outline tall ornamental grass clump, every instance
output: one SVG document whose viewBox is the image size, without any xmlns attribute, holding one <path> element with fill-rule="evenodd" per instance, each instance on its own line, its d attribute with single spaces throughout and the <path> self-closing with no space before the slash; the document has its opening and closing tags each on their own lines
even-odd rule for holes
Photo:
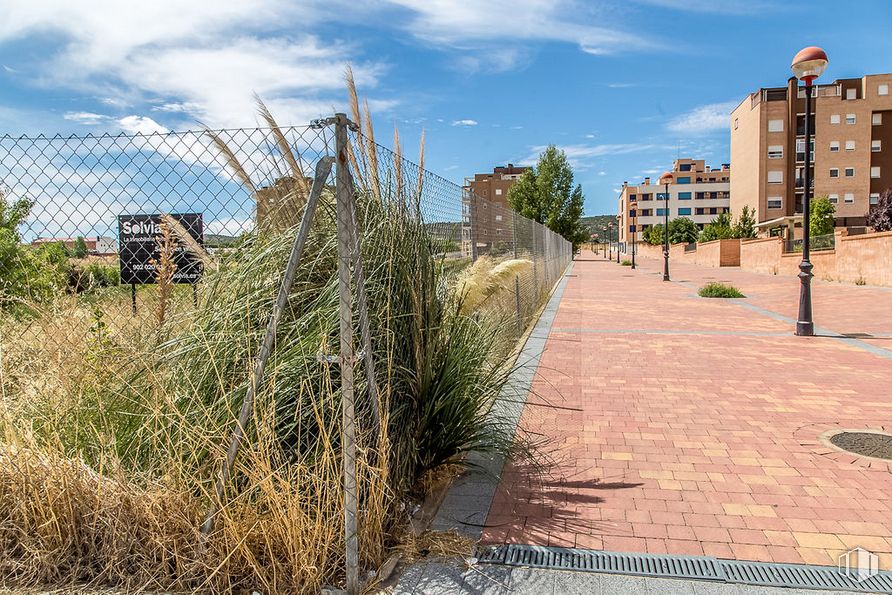
<svg viewBox="0 0 892 595">
<path fill-rule="evenodd" d="M 338 298 L 334 199 L 329 189 L 324 192 L 235 468 L 211 534 L 204 539 L 198 531 L 213 496 L 213 487 L 285 267 L 305 200 L 306 184 L 281 184 L 284 195 L 269 204 L 266 220 L 206 272 L 197 309 L 173 309 L 146 340 L 136 341 L 101 322 L 103 301 L 93 301 L 90 315 L 58 320 L 50 310 L 33 322 L 54 329 L 77 324 L 78 344 L 65 353 L 54 340 L 20 346 L 1 336 L 0 503 L 0 575 L 6 585 L 81 584 L 162 590 L 304 592 L 342 580 L 344 544 L 339 367 L 327 358 L 338 353 Z M 465 311 L 463 298 L 439 256 L 442 247 L 428 233 L 417 209 L 407 208 L 410 196 L 420 196 L 422 183 L 370 184 L 368 174 L 356 193 L 379 401 L 369 401 L 364 366 L 356 361 L 361 562 L 366 570 L 380 564 L 401 526 L 408 493 L 425 471 L 458 461 L 471 450 L 509 451 L 513 430 L 488 412 L 507 385 L 511 342 L 498 315 Z M 53 382 L 40 386 L 33 378 L 53 368 Z M 370 149 L 354 146 L 357 156 Z"/>
</svg>

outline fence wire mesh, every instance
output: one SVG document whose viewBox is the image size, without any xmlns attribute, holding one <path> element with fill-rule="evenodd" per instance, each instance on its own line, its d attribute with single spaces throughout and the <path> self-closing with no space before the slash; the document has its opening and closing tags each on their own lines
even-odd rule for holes
<svg viewBox="0 0 892 595">
<path fill-rule="evenodd" d="M 0 335 L 4 343 L 24 337 L 75 344 L 87 337 L 115 336 L 133 341 L 149 340 L 167 318 L 186 316 L 200 302 L 207 273 L 216 268 L 243 238 L 271 230 L 286 231 L 298 225 L 315 166 L 321 158 L 334 155 L 333 127 L 318 126 L 197 131 L 109 136 L 0 137 Z M 572 257 L 571 245 L 547 228 L 443 178 L 353 130 L 350 137 L 350 167 L 357 193 L 408 210 L 422 221 L 447 283 L 459 284 L 466 310 L 500 314 L 522 334 Z M 333 189 L 333 173 L 327 184 Z"/>
</svg>

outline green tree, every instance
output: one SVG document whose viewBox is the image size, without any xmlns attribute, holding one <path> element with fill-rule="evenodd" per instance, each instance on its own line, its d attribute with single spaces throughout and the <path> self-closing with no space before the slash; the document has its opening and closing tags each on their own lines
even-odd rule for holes
<svg viewBox="0 0 892 595">
<path fill-rule="evenodd" d="M 678 217 L 670 221 L 668 226 L 669 240 L 671 244 L 684 243 L 689 243 L 697 241 L 700 231 L 692 219 L 685 217 Z"/>
<path fill-rule="evenodd" d="M 756 222 L 755 217 L 755 210 L 745 204 L 732 230 L 732 238 L 750 239 L 757 238 L 755 226 Z"/>
<path fill-rule="evenodd" d="M 892 188 L 888 188 L 883 191 L 878 200 L 877 204 L 870 207 L 868 213 L 867 222 L 876 232 L 892 231 Z"/>
<path fill-rule="evenodd" d="M 4 194 L 0 191 L 0 308 L 17 314 L 27 312 L 29 302 L 44 302 L 64 291 L 67 284 L 68 267 L 66 251 L 61 243 L 46 245 L 36 249 L 22 245 L 18 227 L 24 222 L 33 204 L 28 199 L 20 199 L 10 204 Z"/>
<path fill-rule="evenodd" d="M 540 155 L 537 165 L 523 174 L 509 191 L 508 201 L 512 208 L 523 216 L 543 224 L 572 243 L 574 251 L 588 238 L 588 231 L 581 221 L 583 213 L 584 198 L 580 184 L 573 187 L 573 172 L 564 152 L 551 145 Z"/>
<path fill-rule="evenodd" d="M 810 231 L 812 236 L 821 236 L 833 233 L 835 225 L 835 205 L 832 204 L 827 196 L 820 196 L 813 199 L 810 206 Z"/>
<path fill-rule="evenodd" d="M 728 239 L 732 237 L 733 233 L 730 214 L 728 212 L 717 215 L 713 221 L 706 225 L 700 234 L 698 241 L 702 243 L 708 242 L 720 239 Z"/>
<path fill-rule="evenodd" d="M 664 242 L 663 233 L 663 224 L 654 224 L 644 231 L 643 236 L 644 241 L 652 245 L 660 245 Z"/>
<path fill-rule="evenodd" d="M 88 249 L 85 241 L 82 236 L 77 236 L 72 251 L 72 256 L 75 258 L 81 259 L 85 258 L 88 254 Z"/>
</svg>

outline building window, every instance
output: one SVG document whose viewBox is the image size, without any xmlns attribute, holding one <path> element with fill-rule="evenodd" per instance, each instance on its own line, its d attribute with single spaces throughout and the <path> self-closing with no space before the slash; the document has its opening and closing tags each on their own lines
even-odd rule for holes
<svg viewBox="0 0 892 595">
<path fill-rule="evenodd" d="M 629 217 L 636 217 L 636 210 L 633 209 L 629 211 Z"/>
<path fill-rule="evenodd" d="M 870 205 L 874 205 L 878 204 L 879 197 L 879 193 L 871 193 L 869 196 L 869 203 Z"/>
<path fill-rule="evenodd" d="M 831 141 L 830 144 L 830 152 L 839 152 L 840 146 L 840 145 L 839 141 Z"/>
<path fill-rule="evenodd" d="M 656 210 L 656 215 L 659 216 L 665 216 L 667 209 L 663 208 L 659 208 L 657 209 Z"/>
<path fill-rule="evenodd" d="M 877 90 L 877 94 L 880 96 L 885 96 L 889 94 L 889 85 L 887 84 L 879 84 Z"/>
<path fill-rule="evenodd" d="M 651 199 L 651 194 L 642 194 L 640 200 L 643 201 L 650 201 Z"/>
<path fill-rule="evenodd" d="M 502 215 L 495 215 L 495 220 L 498 221 L 502 221 Z"/>
<path fill-rule="evenodd" d="M 636 201 L 637 199 L 637 195 L 633 194 L 631 194 L 629 198 L 631 202 L 632 201 Z"/>
<path fill-rule="evenodd" d="M 845 168 L 845 176 L 848 177 L 854 177 L 854 168 Z"/>
<path fill-rule="evenodd" d="M 665 200 L 667 199 L 667 195 L 664 193 L 657 193 L 656 196 L 656 200 L 659 201 Z"/>
<path fill-rule="evenodd" d="M 839 176 L 839 169 L 837 168 L 830 168 L 829 172 L 829 176 L 832 178 L 838 178 Z"/>
<path fill-rule="evenodd" d="M 681 164 L 679 167 L 679 171 L 687 172 L 691 171 L 692 164 Z"/>
<path fill-rule="evenodd" d="M 681 216 L 686 216 L 684 215 L 690 216 L 691 214 L 691 208 L 679 208 L 678 211 L 678 215 Z"/>
<path fill-rule="evenodd" d="M 695 211 L 695 215 L 703 215 L 704 213 L 704 208 L 700 207 L 702 208 L 696 208 Z"/>
<path fill-rule="evenodd" d="M 840 115 L 838 114 L 831 114 L 830 117 L 830 124 L 840 124 Z"/>
<path fill-rule="evenodd" d="M 782 208 L 782 197 L 768 197 L 767 204 L 768 209 L 776 210 Z"/>
<path fill-rule="evenodd" d="M 784 123 L 782 119 L 768 120 L 768 132 L 783 132 L 784 128 Z"/>
<path fill-rule="evenodd" d="M 844 202 L 849 204 L 854 203 L 854 194 L 852 193 L 845 193 L 844 196 Z"/>
<path fill-rule="evenodd" d="M 837 204 L 838 202 L 838 194 L 829 194 L 828 199 L 829 197 L 829 201 L 833 204 Z"/>
<path fill-rule="evenodd" d="M 774 145 L 768 147 L 768 159 L 779 159 L 783 158 L 783 145 Z"/>
<path fill-rule="evenodd" d="M 691 183 L 691 179 L 688 175 L 688 177 L 681 177 L 677 178 L 676 183 L 679 184 L 689 184 Z"/>
<path fill-rule="evenodd" d="M 691 192 L 679 192 L 678 195 L 678 199 L 681 200 L 689 200 L 693 197 Z"/>
<path fill-rule="evenodd" d="M 651 216 L 652 214 L 652 209 L 642 209 L 640 215 L 641 216 Z"/>
<path fill-rule="evenodd" d="M 856 115 L 854 114 L 846 114 L 846 124 L 855 124 L 856 122 Z"/>
<path fill-rule="evenodd" d="M 880 167 L 878 166 L 872 166 L 870 169 L 870 177 L 876 179 L 881 177 L 880 172 Z"/>
<path fill-rule="evenodd" d="M 847 140 L 845 143 L 845 150 L 848 151 L 854 151 L 855 149 L 855 141 L 853 140 Z"/>
<path fill-rule="evenodd" d="M 716 207 L 713 207 L 709 208 L 709 214 L 718 214 L 718 210 Z"/>
<path fill-rule="evenodd" d="M 805 138 L 798 138 L 796 141 L 796 161 L 804 161 L 805 157 Z M 810 158 L 814 162 L 814 138 L 811 138 L 809 144 L 811 153 Z"/>
<path fill-rule="evenodd" d="M 695 198 L 698 199 L 704 199 L 705 197 L 705 193 L 703 192 L 696 192 L 695 194 Z"/>
<path fill-rule="evenodd" d="M 783 183 L 783 171 L 769 171 L 767 175 L 767 182 L 771 184 L 778 184 Z"/>
<path fill-rule="evenodd" d="M 734 120 L 734 128 L 735 130 L 738 129 L 739 120 L 740 119 L 736 118 Z"/>
<path fill-rule="evenodd" d="M 846 99 L 849 100 L 853 100 L 857 98 L 857 90 L 854 88 L 850 88 L 846 89 Z"/>
<path fill-rule="evenodd" d="M 495 195 L 502 195 L 502 190 L 501 188 L 497 188 L 496 190 L 495 188 Z"/>
<path fill-rule="evenodd" d="M 871 152 L 881 152 L 881 140 L 872 140 L 871 143 Z"/>
<path fill-rule="evenodd" d="M 630 225 L 629 228 L 629 232 L 636 232 L 636 226 L 634 225 Z"/>
</svg>

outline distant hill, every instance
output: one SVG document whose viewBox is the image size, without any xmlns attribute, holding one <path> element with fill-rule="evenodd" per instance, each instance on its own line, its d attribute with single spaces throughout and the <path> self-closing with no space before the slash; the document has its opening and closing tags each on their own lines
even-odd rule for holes
<svg viewBox="0 0 892 595">
<path fill-rule="evenodd" d="M 616 215 L 597 215 L 593 216 L 581 217 L 581 222 L 590 229 L 589 234 L 594 233 L 600 235 L 604 233 L 601 228 L 607 226 L 608 223 L 612 223 L 616 225 Z"/>
</svg>

